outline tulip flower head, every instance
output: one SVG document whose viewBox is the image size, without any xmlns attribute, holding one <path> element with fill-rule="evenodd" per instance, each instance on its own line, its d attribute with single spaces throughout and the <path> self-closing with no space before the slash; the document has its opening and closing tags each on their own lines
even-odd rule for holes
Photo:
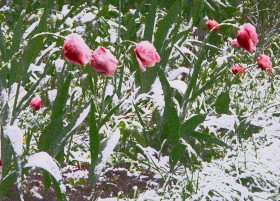
<svg viewBox="0 0 280 201">
<path fill-rule="evenodd" d="M 156 51 L 155 47 L 148 41 L 142 41 L 136 45 L 136 47 L 134 51 L 135 57 L 139 65 L 141 71 L 144 72 L 146 71 L 146 67 L 152 67 L 158 62 L 160 62 L 160 57 Z"/>
<path fill-rule="evenodd" d="M 266 68 L 270 68 L 270 72 L 269 70 L 268 75 L 272 72 L 272 62 L 271 62 L 269 57 L 265 55 L 261 55 L 258 59 L 258 64 L 259 68 L 263 69 L 261 70 L 266 70 Z"/>
<path fill-rule="evenodd" d="M 112 77 L 116 69 L 117 69 L 118 61 L 112 53 L 107 49 L 103 47 L 99 46 L 94 52 L 91 58 L 91 65 L 93 68 L 95 70 L 100 74 L 107 76 Z"/>
<path fill-rule="evenodd" d="M 66 41 L 64 44 L 62 51 L 65 58 L 68 62 L 78 65 L 83 66 L 89 61 L 90 57 L 92 54 L 90 49 L 85 43 L 83 39 L 78 35 L 74 33 L 68 36 Z"/>
<path fill-rule="evenodd" d="M 244 67 L 239 67 L 238 63 L 237 65 L 236 63 L 233 67 L 232 65 L 232 72 L 236 75 L 238 72 L 243 71 L 240 73 L 244 74 L 245 72 L 246 71 L 242 69 L 244 69 Z"/>
<path fill-rule="evenodd" d="M 207 24 L 207 29 L 210 31 L 211 30 L 219 24 L 217 22 L 213 20 L 209 20 L 208 22 L 207 20 L 206 26 Z M 213 31 L 217 33 L 219 28 L 221 27 L 218 27 Z"/>
<path fill-rule="evenodd" d="M 238 30 L 237 40 L 239 45 L 250 53 L 252 53 L 255 48 L 256 48 L 256 44 L 259 42 L 255 27 L 249 23 L 247 23 L 241 26 L 239 32 Z"/>
<path fill-rule="evenodd" d="M 34 111 L 38 111 L 40 109 L 42 101 L 40 97 L 38 96 L 34 97 L 31 101 L 30 106 Z"/>
<path fill-rule="evenodd" d="M 237 39 L 235 39 L 231 42 L 231 46 L 235 47 L 233 48 L 238 48 L 239 47 L 239 43 L 238 43 Z"/>
</svg>

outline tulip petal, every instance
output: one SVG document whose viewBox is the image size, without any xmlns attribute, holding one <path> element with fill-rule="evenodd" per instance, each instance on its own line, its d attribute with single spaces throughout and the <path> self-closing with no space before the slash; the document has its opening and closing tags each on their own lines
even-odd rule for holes
<svg viewBox="0 0 280 201">
<path fill-rule="evenodd" d="M 139 66 L 141 71 L 144 72 L 146 71 L 146 69 L 143 65 L 141 59 L 139 57 L 137 50 L 135 49 L 134 51 L 135 57 Z"/>
</svg>

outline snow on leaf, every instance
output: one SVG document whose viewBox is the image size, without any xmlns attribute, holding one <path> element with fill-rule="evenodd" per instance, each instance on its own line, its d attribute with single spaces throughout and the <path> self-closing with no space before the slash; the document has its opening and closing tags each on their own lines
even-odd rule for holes
<svg viewBox="0 0 280 201">
<path fill-rule="evenodd" d="M 60 182 L 60 188 L 63 194 L 64 193 L 66 192 L 65 186 L 61 183 L 62 181 L 62 177 L 59 168 L 54 160 L 48 153 L 44 152 L 39 152 L 29 157 L 29 158 L 26 165 L 24 166 L 25 168 L 29 167 L 34 168 L 41 168 L 45 170 L 51 174 L 56 180 L 58 182 Z"/>
<path fill-rule="evenodd" d="M 23 143 L 23 134 L 22 136 L 23 131 L 21 130 L 16 126 L 8 126 L 4 128 L 4 135 L 8 137 L 10 141 L 15 153 L 17 157 L 22 155 Z"/>
</svg>

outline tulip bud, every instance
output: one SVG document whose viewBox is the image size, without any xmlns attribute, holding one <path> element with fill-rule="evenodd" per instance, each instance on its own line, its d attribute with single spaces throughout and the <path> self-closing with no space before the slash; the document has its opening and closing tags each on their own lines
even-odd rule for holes
<svg viewBox="0 0 280 201">
<path fill-rule="evenodd" d="M 40 109 L 42 101 L 40 97 L 38 96 L 34 97 L 31 101 L 30 106 L 34 111 L 38 111 Z"/>
<path fill-rule="evenodd" d="M 250 53 L 252 53 L 255 48 L 256 48 L 256 44 L 259 42 L 255 27 L 249 23 L 248 23 L 241 26 L 239 32 L 238 30 L 237 40 L 239 45 Z"/>
<path fill-rule="evenodd" d="M 207 24 L 207 29 L 210 31 L 211 30 L 219 24 L 217 22 L 213 20 L 209 20 L 208 22 L 207 20 L 206 26 Z M 213 31 L 217 33 L 219 28 L 221 27 L 218 27 Z"/>
<path fill-rule="evenodd" d="M 160 57 L 156 51 L 155 47 L 148 41 L 143 41 L 139 43 L 138 43 L 134 51 L 135 56 L 138 63 L 141 71 L 144 72 L 146 71 L 146 67 L 152 67 L 156 64 L 154 63 L 160 62 Z"/>
<path fill-rule="evenodd" d="M 103 47 L 99 46 L 94 52 L 91 58 L 91 66 L 92 66 L 94 70 L 96 70 L 99 74 L 107 76 L 112 77 L 116 69 L 117 69 L 118 61 L 112 53 L 107 49 Z"/>
<path fill-rule="evenodd" d="M 92 54 L 90 49 L 85 43 L 83 39 L 78 35 L 74 33 L 70 35 L 69 35 L 65 43 L 64 44 L 62 51 L 64 56 L 67 61 L 74 64 L 83 66 L 89 61 L 91 54 Z"/>
<path fill-rule="evenodd" d="M 258 64 L 259 68 L 263 69 L 261 70 L 266 70 L 266 68 L 270 68 L 270 72 L 269 70 L 268 75 L 272 72 L 272 64 L 269 57 L 265 55 L 261 55 L 258 59 Z"/>
<path fill-rule="evenodd" d="M 244 67 L 239 67 L 238 63 L 237 65 L 236 63 L 233 67 L 232 65 L 232 72 L 236 75 L 238 72 L 243 71 L 240 73 L 244 74 L 245 72 L 246 71 L 242 69 L 244 69 Z"/>
</svg>

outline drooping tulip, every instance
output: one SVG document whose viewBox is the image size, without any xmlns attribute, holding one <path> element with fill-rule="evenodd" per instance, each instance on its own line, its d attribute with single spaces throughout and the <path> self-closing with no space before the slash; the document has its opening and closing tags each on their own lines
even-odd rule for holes
<svg viewBox="0 0 280 201">
<path fill-rule="evenodd" d="M 158 62 L 160 62 L 160 57 L 156 51 L 155 47 L 148 41 L 142 41 L 136 45 L 136 47 L 134 51 L 135 57 L 139 65 L 141 71 L 144 72 L 146 71 L 146 67 L 152 67 Z"/>
<path fill-rule="evenodd" d="M 34 111 L 38 111 L 40 109 L 42 101 L 40 97 L 38 96 L 34 97 L 31 101 L 30 106 Z"/>
<path fill-rule="evenodd" d="M 74 64 L 83 66 L 89 61 L 90 57 L 92 54 L 90 49 L 85 43 L 83 39 L 78 35 L 74 33 L 68 36 L 67 39 L 64 44 L 62 51 L 63 51 L 63 55 L 67 61 Z"/>
<path fill-rule="evenodd" d="M 263 69 L 261 70 L 266 70 L 266 68 L 270 68 L 270 72 L 269 70 L 268 75 L 272 72 L 272 62 L 271 62 L 269 57 L 265 55 L 261 55 L 258 59 L 258 64 L 259 68 Z"/>
<path fill-rule="evenodd" d="M 259 42 L 255 27 L 249 23 L 247 23 L 241 26 L 239 32 L 238 30 L 237 40 L 239 45 L 250 53 L 252 53 L 255 48 L 256 48 L 256 44 Z"/>
<path fill-rule="evenodd" d="M 107 76 L 112 77 L 116 69 L 117 69 L 118 61 L 112 53 L 107 49 L 103 47 L 99 46 L 94 52 L 91 58 L 91 65 L 93 68 L 95 70 L 100 74 Z"/>
<path fill-rule="evenodd" d="M 211 30 L 218 25 L 218 24 L 219 23 L 214 20 L 209 20 L 208 22 L 207 20 L 206 26 L 207 24 L 207 29 L 210 31 Z M 219 28 L 221 27 L 218 27 L 213 31 L 217 33 Z"/>
<path fill-rule="evenodd" d="M 231 42 L 231 46 L 235 47 L 233 48 L 238 48 L 239 47 L 239 43 L 238 43 L 237 39 L 235 39 Z"/>
<path fill-rule="evenodd" d="M 238 64 L 234 64 L 236 65 L 232 66 L 232 72 L 236 75 L 238 72 L 243 71 L 240 73 L 244 74 L 245 72 L 246 71 L 242 69 L 244 69 L 244 67 L 240 67 Z"/>
</svg>

